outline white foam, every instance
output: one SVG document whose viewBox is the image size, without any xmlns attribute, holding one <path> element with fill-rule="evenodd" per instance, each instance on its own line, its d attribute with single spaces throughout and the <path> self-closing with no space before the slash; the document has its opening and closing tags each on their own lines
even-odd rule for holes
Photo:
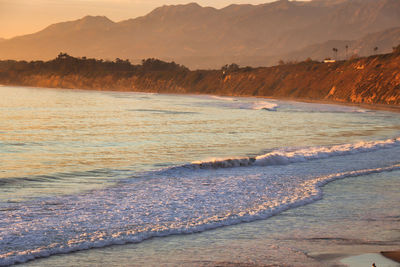
<svg viewBox="0 0 400 267">
<path fill-rule="evenodd" d="M 278 107 L 278 104 L 264 101 L 260 102 L 255 102 L 252 107 L 252 109 L 257 110 L 261 110 L 276 111 Z"/>
<path fill-rule="evenodd" d="M 236 101 L 236 100 L 235 98 L 227 97 L 220 96 L 216 96 L 212 95 L 214 96 L 210 96 L 210 98 L 217 99 L 217 100 L 232 101 Z"/>
<path fill-rule="evenodd" d="M 219 159 L 217 158 L 204 161 L 198 161 L 185 165 L 172 168 L 173 169 L 179 168 L 200 169 L 206 169 L 229 168 L 251 166 L 257 165 L 260 166 L 265 166 L 284 165 L 312 160 L 321 159 L 332 157 L 343 156 L 351 154 L 355 154 L 369 152 L 381 149 L 390 148 L 394 146 L 400 146 L 400 137 L 385 140 L 371 141 L 363 141 L 352 144 L 346 144 L 330 146 L 324 146 L 312 147 L 290 151 L 286 151 L 283 149 L 274 151 L 254 157 Z"/>
<path fill-rule="evenodd" d="M 214 99 L 218 100 L 222 100 L 224 102 L 219 103 L 220 105 L 236 109 L 262 110 L 275 111 L 276 111 L 278 107 L 279 107 L 277 103 L 272 103 L 276 101 L 275 100 L 263 101 L 250 101 L 245 99 L 217 96 L 210 96 L 208 97 Z"/>
<path fill-rule="evenodd" d="M 24 218 L 16 219 L 17 223 L 8 229 L 7 233 L 2 233 L 0 241 L 2 248 L 0 252 L 0 266 L 26 262 L 33 259 L 47 257 L 57 254 L 63 254 L 83 250 L 119 244 L 136 243 L 154 237 L 201 232 L 219 227 L 268 218 L 288 209 L 308 204 L 322 198 L 320 187 L 331 181 L 348 177 L 357 176 L 396 170 L 400 170 L 400 165 L 394 165 L 389 167 L 351 171 L 318 177 L 304 182 L 292 191 L 292 197 L 287 197 L 280 201 L 272 199 L 252 206 L 239 212 L 228 211 L 224 214 L 194 218 L 188 221 L 174 221 L 171 216 L 171 221 L 157 222 L 160 224 L 146 226 L 144 221 L 140 222 L 131 221 L 121 213 L 121 206 L 107 207 L 107 199 L 97 204 L 105 210 L 91 210 L 93 201 L 86 198 L 81 200 L 86 200 L 88 205 L 73 201 L 64 205 L 64 209 L 59 209 L 56 214 L 65 214 L 65 218 L 43 216 L 37 217 L 37 211 L 44 213 L 50 213 L 48 203 L 42 203 L 42 207 L 35 207 L 34 214 L 25 213 Z M 114 218 L 114 225 L 106 225 L 110 231 L 101 228 L 105 213 L 109 212 L 108 208 L 117 210 L 113 212 Z M 97 219 L 100 225 L 93 224 L 92 218 Z M 179 209 L 174 215 L 179 217 Z M 46 226 L 55 228 L 45 229 Z M 23 226 L 28 228 L 19 229 Z M 100 200 L 95 197 L 96 202 Z M 51 203 L 52 206 L 58 203 Z M 79 209 L 74 209 L 77 205 Z M 79 220 L 71 220 L 74 218 Z"/>
<path fill-rule="evenodd" d="M 321 159 L 330 157 L 361 153 L 368 152 L 380 149 L 390 148 L 391 147 L 400 145 L 400 138 L 396 138 L 394 139 L 389 139 L 382 141 L 368 141 L 370 142 L 363 141 L 355 144 L 351 144 L 337 145 L 329 147 L 314 147 L 287 152 L 282 152 L 278 151 L 269 153 L 256 157 L 256 161 L 255 164 L 263 166 L 270 165 L 284 165 L 292 163 L 308 161 L 308 160 Z"/>
<path fill-rule="evenodd" d="M 233 167 L 252 162 L 248 168 L 220 168 L 195 171 L 191 168 L 180 168 L 184 171 L 165 171 L 157 174 L 151 173 L 146 177 L 135 179 L 130 183 L 120 185 L 79 195 L 71 195 L 45 198 L 23 203 L 0 203 L 0 265 L 9 265 L 51 255 L 117 244 L 134 243 L 153 237 L 200 232 L 228 225 L 268 218 L 285 210 L 314 202 L 322 197 L 321 186 L 338 179 L 396 170 L 400 170 L 398 162 L 399 148 L 399 139 L 390 139 L 381 141 L 364 142 L 326 147 L 315 147 L 290 151 L 275 151 L 253 159 L 234 159 L 229 161 Z M 267 168 L 263 167 L 277 164 L 285 166 Z M 311 159 L 324 159 L 324 164 L 315 161 Z M 300 165 L 290 164 L 292 162 L 306 162 Z M 349 156 L 342 159 L 343 154 Z M 349 159 L 353 164 L 347 164 Z"/>
</svg>

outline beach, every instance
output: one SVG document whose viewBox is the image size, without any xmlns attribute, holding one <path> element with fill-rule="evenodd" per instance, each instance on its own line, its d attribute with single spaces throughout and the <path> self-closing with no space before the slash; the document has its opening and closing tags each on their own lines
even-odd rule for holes
<svg viewBox="0 0 400 267">
<path fill-rule="evenodd" d="M 0 90 L 5 119 L 1 124 L 9 132 L 3 132 L 1 147 L 4 158 L 0 188 L 0 265 L 22 264 L 28 266 L 160 266 L 335 266 L 351 260 L 348 265 L 353 266 L 354 258 L 371 254 L 379 256 L 380 251 L 393 251 L 399 248 L 398 218 L 399 188 L 400 121 L 397 113 L 346 106 L 253 98 L 175 95 L 14 87 L 2 86 Z"/>
<path fill-rule="evenodd" d="M 218 1 L 200 0 L 191 4 L 184 1 L 96 0 L 52 1 L 0 1 L 0 8 L 6 16 L 0 18 L 7 27 L 0 28 L 0 266 L 43 267 L 121 267 L 400 267 L 400 0 L 282 0 Z"/>
<path fill-rule="evenodd" d="M 346 266 L 344 262 L 352 266 L 372 266 L 373 261 L 379 266 L 399 266 L 395 262 L 383 260 L 378 252 L 385 250 L 394 250 L 399 247 L 397 226 L 399 209 L 397 204 L 398 196 L 396 187 L 400 182 L 397 178 L 400 173 L 398 171 L 388 174 L 371 175 L 364 177 L 357 177 L 336 181 L 325 186 L 323 199 L 312 204 L 287 211 L 268 219 L 226 227 L 196 234 L 172 236 L 151 239 L 139 244 L 134 244 L 97 249 L 52 257 L 32 262 L 21 266 L 73 266 L 81 264 L 94 267 L 98 262 L 108 266 L 265 266 Z"/>
</svg>

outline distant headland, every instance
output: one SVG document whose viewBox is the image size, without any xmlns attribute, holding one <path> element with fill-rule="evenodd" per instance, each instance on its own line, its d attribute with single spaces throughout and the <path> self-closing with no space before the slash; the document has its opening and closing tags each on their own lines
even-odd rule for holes
<svg viewBox="0 0 400 267">
<path fill-rule="evenodd" d="M 250 96 L 311 101 L 390 106 L 396 109 L 400 103 L 400 44 L 391 53 L 339 61 L 318 62 L 310 59 L 296 63 L 286 63 L 282 61 L 280 65 L 269 67 L 241 67 L 236 64 L 226 65 L 217 70 L 191 70 L 173 62 L 169 63 L 156 59 L 144 59 L 141 64 L 133 65 L 127 60 L 117 59 L 113 61 L 106 61 L 84 57 L 77 58 L 61 52 L 56 59 L 48 61 L 18 61 L 10 60 L 0 61 L 0 84 L 9 85 L 46 87 L 55 88 L 75 88 L 95 90 L 129 91 L 184 94 L 207 94 L 231 96 Z"/>
</svg>

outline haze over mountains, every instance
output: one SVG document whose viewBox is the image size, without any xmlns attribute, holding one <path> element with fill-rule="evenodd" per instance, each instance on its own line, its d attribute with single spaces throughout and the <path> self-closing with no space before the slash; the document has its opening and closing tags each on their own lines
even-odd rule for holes
<svg viewBox="0 0 400 267">
<path fill-rule="evenodd" d="M 322 43 L 311 45 L 299 50 L 291 52 L 282 56 L 283 55 L 279 55 L 289 61 L 294 61 L 303 60 L 307 56 L 313 59 L 322 59 L 328 55 L 333 58 L 335 56 L 332 50 L 334 47 L 339 49 L 337 56 L 338 60 L 349 58 L 354 55 L 363 56 L 368 56 L 372 54 L 391 52 L 393 47 L 400 43 L 400 27 L 397 27 L 374 33 L 368 34 L 361 38 L 356 40 L 330 40 Z M 346 46 L 348 46 L 347 53 L 346 50 Z"/>
<path fill-rule="evenodd" d="M 116 23 L 105 17 L 88 16 L 78 20 L 54 24 L 37 33 L 17 37 L 0 42 L 0 59 L 48 60 L 55 57 L 60 52 L 66 52 L 74 56 L 83 56 L 114 60 L 116 58 L 129 59 L 135 63 L 144 58 L 158 58 L 163 60 L 174 61 L 192 68 L 218 68 L 225 64 L 234 62 L 241 65 L 266 66 L 276 64 L 280 59 L 287 60 L 320 59 L 333 56 L 332 47 L 339 48 L 338 57 L 345 58 L 345 45 L 349 46 L 347 56 L 356 53 L 360 55 L 389 52 L 392 47 L 400 43 L 400 0 L 316 0 L 308 2 L 292 2 L 282 0 L 276 2 L 258 5 L 233 5 L 220 9 L 200 6 L 194 3 L 182 5 L 160 7 L 145 16 Z M 373 47 L 378 47 L 378 51 L 373 51 Z"/>
</svg>

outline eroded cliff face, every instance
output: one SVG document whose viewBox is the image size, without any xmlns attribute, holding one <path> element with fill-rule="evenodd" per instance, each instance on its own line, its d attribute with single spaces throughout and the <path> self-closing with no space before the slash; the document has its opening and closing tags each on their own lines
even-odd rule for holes
<svg viewBox="0 0 400 267">
<path fill-rule="evenodd" d="M 221 84 L 221 88 L 217 90 L 218 93 L 230 95 L 247 95 L 290 98 L 299 99 L 329 100 L 339 102 L 361 103 L 372 104 L 400 104 L 400 55 L 388 54 L 389 55 L 376 56 L 349 61 L 333 63 L 325 63 L 303 62 L 298 64 L 277 66 L 275 67 L 258 69 L 247 73 L 236 73 L 230 74 L 223 78 Z"/>
<path fill-rule="evenodd" d="M 366 58 L 347 64 L 337 69 L 337 75 L 330 91 L 325 98 L 331 99 L 337 101 L 357 103 L 367 103 L 371 104 L 375 103 L 394 104 L 400 104 L 400 57 L 390 56 L 386 57 L 374 57 Z"/>
<path fill-rule="evenodd" d="M 64 75 L 53 73 L 42 72 L 35 74 L 21 74 L 17 72 L 9 73 L 4 70 L 0 72 L 0 83 L 5 84 L 61 88 L 75 88 L 99 90 L 132 91 L 167 93 L 213 94 L 235 96 L 257 96 L 281 98 L 320 100 L 326 100 L 345 103 L 370 104 L 387 104 L 396 105 L 400 104 L 400 52 L 332 63 L 323 63 L 311 61 L 265 68 L 244 68 L 224 73 L 220 70 L 185 71 L 177 73 L 160 71 L 143 73 L 139 75 L 114 75 L 110 74 L 90 76 L 84 76 L 77 72 Z"/>
</svg>

